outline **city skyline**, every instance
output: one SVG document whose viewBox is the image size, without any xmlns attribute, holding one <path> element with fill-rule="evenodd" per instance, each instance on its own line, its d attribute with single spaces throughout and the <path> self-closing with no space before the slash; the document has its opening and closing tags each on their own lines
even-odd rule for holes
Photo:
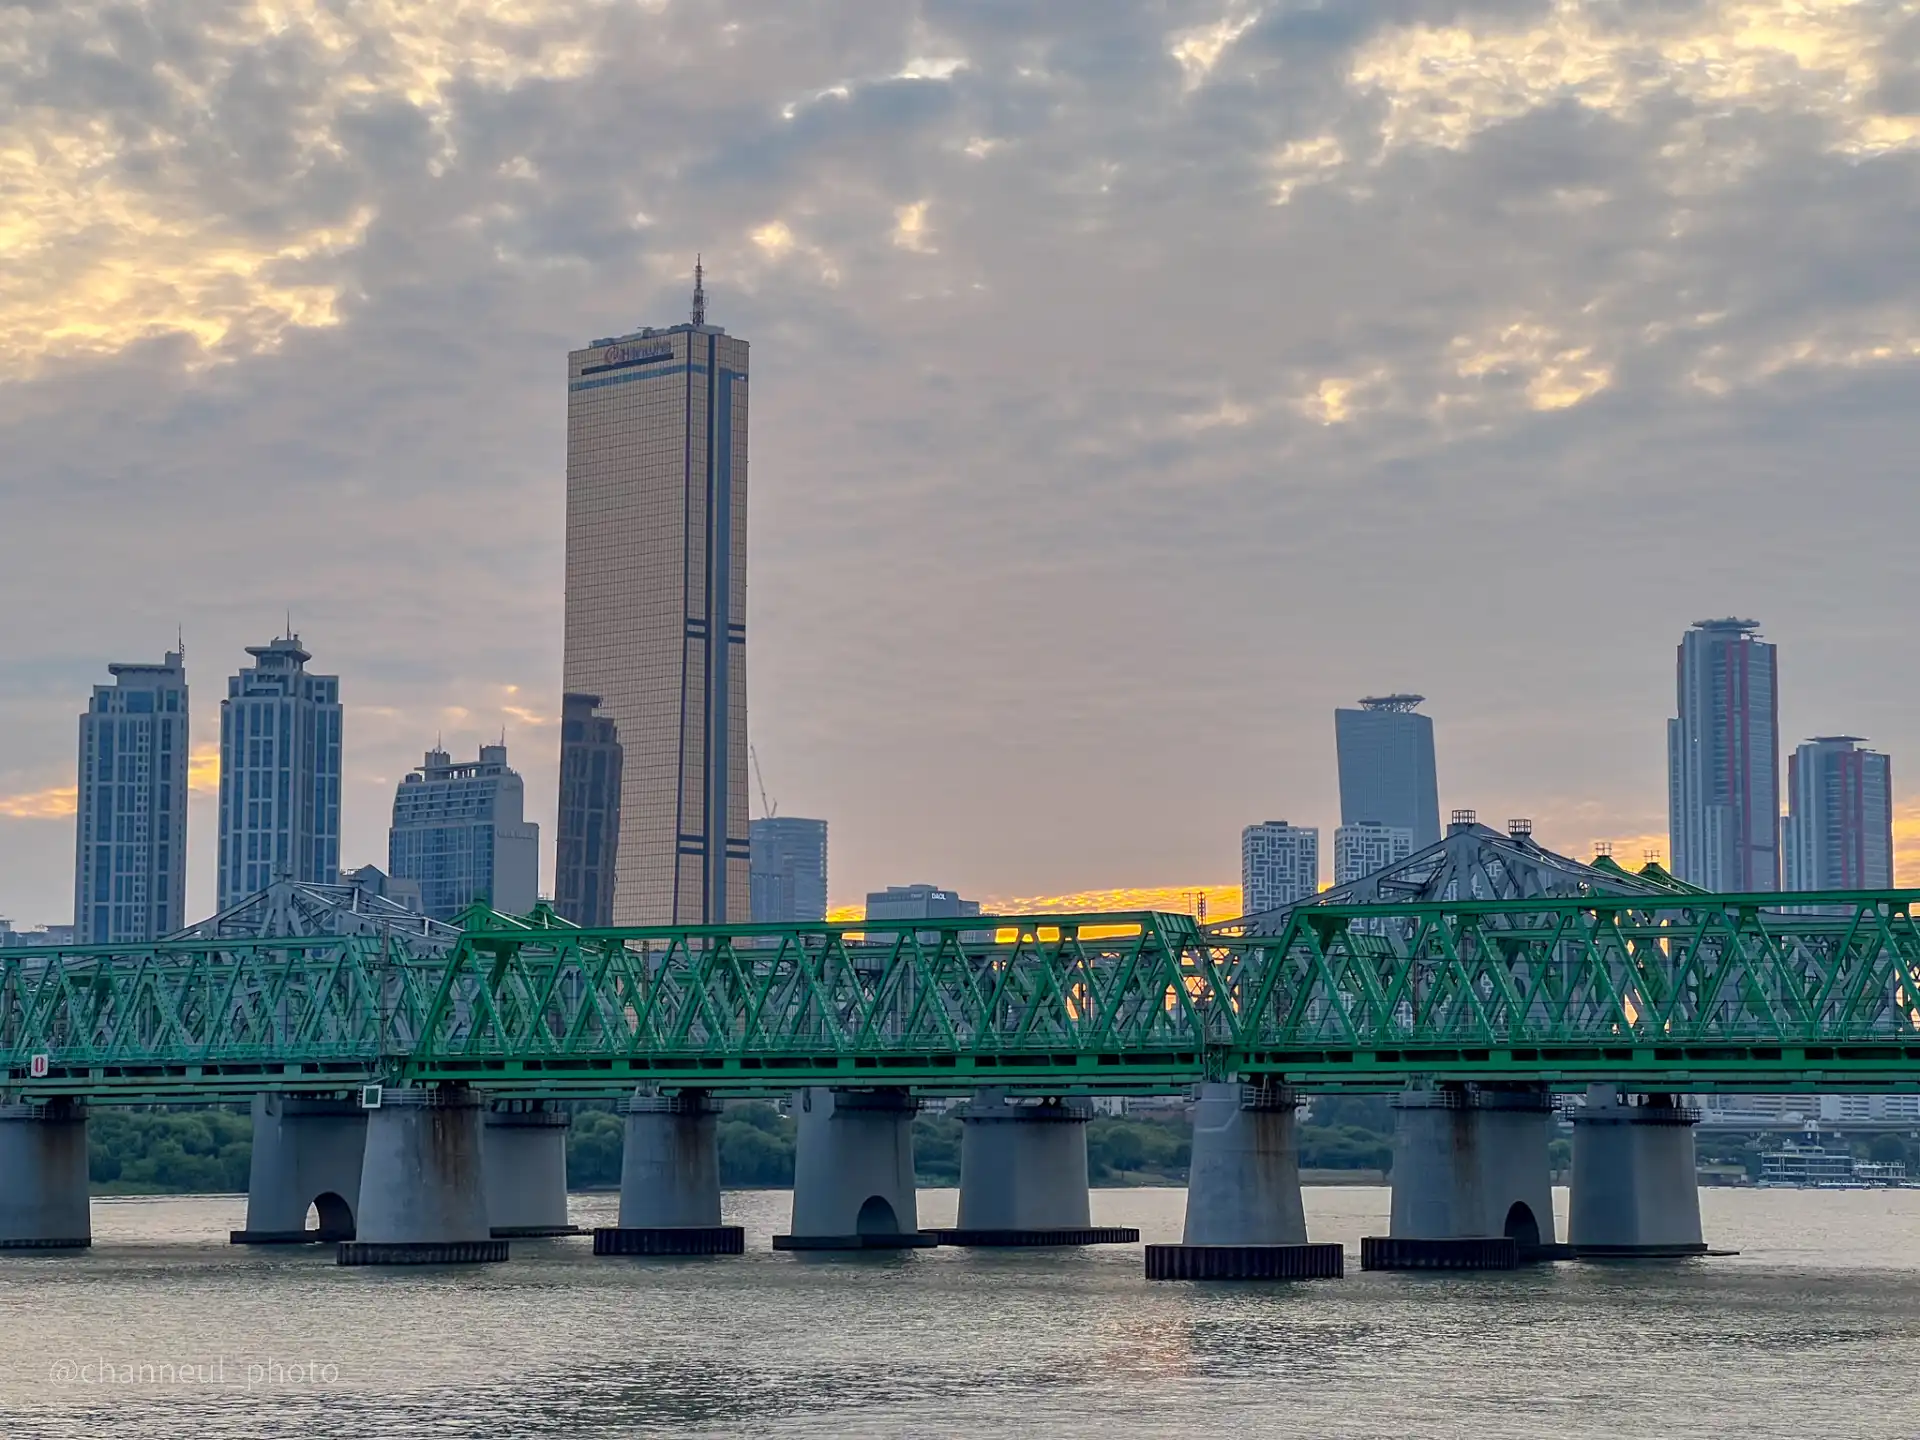
<svg viewBox="0 0 1920 1440">
<path fill-rule="evenodd" d="M 1240 886 L 1216 879 L 1202 879 L 1197 883 L 1186 883 L 1107 886 L 1035 896 L 1029 892 L 988 892 L 985 903 L 1000 910 L 1041 909 L 1163 908 L 1177 910 L 1193 910 L 1203 894 L 1214 916 L 1219 917 L 1238 912 L 1243 901 L 1246 839 L 1243 834 L 1241 863 L 1243 882 Z M 1620 847 L 1619 854 L 1636 862 L 1644 858 L 1668 859 L 1671 853 L 1662 836 L 1649 833 L 1625 837 L 1597 835 L 1584 840 L 1564 837 L 1555 841 L 1540 837 L 1550 848 L 1583 858 L 1591 854 L 1596 846 Z M 1378 848 L 1382 842 L 1369 835 L 1363 843 L 1360 832 L 1380 829 L 1361 821 L 1352 826 L 1335 827 L 1335 845 L 1322 848 L 1317 839 L 1318 824 L 1294 828 L 1315 833 L 1311 845 L 1321 886 L 1340 882 L 1338 847 L 1347 831 L 1355 832 L 1352 841 L 1356 854 Z M 1908 860 L 1909 874 L 1903 877 L 1899 872 L 1901 856 L 1920 844 L 1920 816 L 1908 816 L 1903 823 L 1896 808 L 1889 804 L 1887 817 L 1892 838 L 1893 884 L 1920 884 L 1920 857 Z M 553 857 L 563 831 L 557 826 L 554 840 L 544 845 L 536 840 L 534 845 L 539 855 L 537 894 L 553 899 L 559 892 L 558 860 Z M 288 664 L 302 668 L 310 655 L 300 648 L 298 635 L 275 639 L 270 645 L 245 647 L 257 664 L 264 655 L 271 667 L 282 650 L 288 653 Z M 218 774 L 217 754 L 210 756 L 202 746 L 191 756 L 190 767 L 196 789 L 217 792 Z M 859 917 L 860 905 L 850 897 L 829 895 L 823 911 L 826 918 L 838 921 Z M 1791 838 L 1786 787 L 1783 780 L 1781 813 L 1776 830 L 1776 843 L 1784 850 Z M 1845 742 L 1849 748 L 1859 737 L 1845 736 L 1818 736 L 1800 748 L 1804 752 Z M 1854 751 L 1869 766 L 1880 765 L 1881 795 L 1887 794 L 1884 777 L 1886 756 L 1878 752 Z M 17 927 L 67 923 L 30 915 L 16 915 L 1 913 Z M 582 716 L 597 714 L 591 703 L 597 696 L 569 695 L 567 703 L 582 702 Z M 338 678 L 333 676 L 316 677 L 333 694 L 338 694 Z M 1741 636 L 1749 637 L 1759 628 L 1752 622 L 1739 622 Z M 502 729 L 499 746 L 480 745 L 483 757 L 490 748 L 503 754 L 506 734 Z M 1425 697 L 1405 695 L 1383 698 L 1397 702 L 1416 702 Z M 1411 712 L 1411 703 L 1401 703 L 1389 708 L 1401 715 Z M 1730 624 L 1735 622 L 1702 622 L 1689 631 L 1689 635 L 1701 633 L 1701 625 Z M 164 667 L 117 666 L 109 668 L 137 671 Z M 391 865 L 391 852 L 373 861 L 381 866 Z M 1406 842 L 1388 842 L 1388 848 L 1397 854 Z M 190 837 L 186 849 L 189 866 L 193 858 L 193 844 Z M 824 826 L 824 821 L 802 821 L 797 823 Z M 222 905 L 240 897 L 236 894 L 220 900 Z M 77 887 L 80 877 L 78 864 L 73 875 Z M 166 664 L 176 664 L 176 658 L 170 652 Z M 540 826 L 532 824 L 528 826 L 537 837 Z M 1899 836 L 1906 834 L 1910 844 L 1903 846 Z M 1670 738 L 1676 722 L 1667 721 Z M 430 752 L 429 762 L 444 751 Z M 1686 674 L 1683 645 L 1682 674 Z M 1263 827 L 1248 826 L 1247 833 Z M 1430 728 L 1426 736 L 1429 744 L 1432 738 Z M 871 893 L 854 887 L 856 893 Z M 1858 802 L 1857 794 L 1848 803 Z"/>
<path fill-rule="evenodd" d="M 554 822 L 566 534 L 554 499 L 567 439 L 557 358 L 589 336 L 685 312 L 687 277 L 703 252 L 723 323 L 755 341 L 752 731 L 771 786 L 794 811 L 833 819 L 836 903 L 915 874 L 988 898 L 1232 880 L 1238 827 L 1277 812 L 1330 831 L 1338 811 L 1325 711 L 1386 686 L 1421 690 L 1444 721 L 1443 805 L 1532 818 L 1542 842 L 1570 855 L 1605 837 L 1623 858 L 1666 847 L 1664 737 L 1675 635 L 1699 615 L 1759 615 L 1782 652 L 1781 737 L 1860 733 L 1898 761 L 1920 749 L 1920 684 L 1903 664 L 1909 466 L 1920 431 L 1920 282 L 1906 256 L 1920 138 L 1884 106 L 1903 74 L 1896 14 L 1856 6 L 1797 13 L 1792 27 L 1738 26 L 1724 68 L 1697 63 L 1726 28 L 1706 12 L 1536 15 L 1477 5 L 1443 16 L 1359 6 L 1324 46 L 1298 44 L 1298 14 L 1115 4 L 1098 13 L 965 14 L 876 4 L 855 32 L 791 21 L 518 7 L 478 29 L 429 6 L 388 36 L 368 15 L 285 16 L 286 71 L 247 70 L 262 30 L 211 33 L 154 84 L 90 79 L 113 34 L 85 7 L 31 11 L 19 43 L 48 58 L 47 96 L 1 121 L 38 165 L 20 177 L 24 281 L 0 298 L 6 561 L 0 576 L 0 911 L 28 925 L 63 918 L 72 884 L 74 718 L 107 658 L 159 656 L 183 627 L 203 695 L 289 608 L 351 693 L 341 859 L 378 860 L 391 790 L 436 731 L 463 755 L 506 729 L 542 827 Z M 189 914 L 212 909 L 211 711 L 202 698 L 190 764 Z M 1895 825 L 1920 818 L 1898 764 Z M 1070 816 L 1074 845 L 1019 816 Z M 1808 564 L 1809 528 L 1847 566 Z M 625 144 L 637 102 L 653 144 Z"/>
</svg>

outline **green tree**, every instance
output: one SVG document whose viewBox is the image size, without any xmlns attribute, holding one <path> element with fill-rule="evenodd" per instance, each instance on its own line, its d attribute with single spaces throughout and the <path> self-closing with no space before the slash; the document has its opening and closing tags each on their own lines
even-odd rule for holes
<svg viewBox="0 0 1920 1440">
<path fill-rule="evenodd" d="M 619 1184 L 622 1160 L 624 1122 L 621 1116 L 602 1111 L 584 1111 L 575 1114 L 567 1139 L 567 1180 L 570 1187 L 580 1188 L 613 1186 Z"/>
</svg>

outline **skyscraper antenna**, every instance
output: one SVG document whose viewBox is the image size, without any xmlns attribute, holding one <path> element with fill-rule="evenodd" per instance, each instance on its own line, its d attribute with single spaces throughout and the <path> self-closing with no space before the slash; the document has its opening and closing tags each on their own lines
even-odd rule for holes
<svg viewBox="0 0 1920 1440">
<path fill-rule="evenodd" d="M 706 322 L 705 298 L 704 294 L 702 257 L 696 253 L 695 282 L 691 311 L 691 323 L 697 327 L 704 326 Z"/>
</svg>

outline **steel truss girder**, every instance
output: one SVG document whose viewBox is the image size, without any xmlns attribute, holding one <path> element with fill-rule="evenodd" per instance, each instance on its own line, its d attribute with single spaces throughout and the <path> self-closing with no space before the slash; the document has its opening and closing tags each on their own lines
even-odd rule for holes
<svg viewBox="0 0 1920 1440">
<path fill-rule="evenodd" d="M 1652 1088 L 1920 1087 L 1920 941 L 1910 913 L 1920 891 L 1791 896 L 1814 913 L 1780 911 L 1783 896 L 1614 896 L 1297 908 L 1273 936 L 1204 936 L 1188 917 L 1150 912 L 913 921 L 910 928 L 842 925 L 671 927 L 594 930 L 474 913 L 453 948 L 432 954 L 394 934 L 174 940 L 155 945 L 0 952 L 0 1087 L 19 1093 L 132 1098 L 216 1097 L 264 1089 L 343 1089 L 366 1080 L 465 1081 L 504 1091 L 605 1095 L 643 1083 L 765 1093 L 804 1083 L 895 1085 L 955 1093 L 988 1083 L 1070 1092 L 1170 1089 L 1199 1078 L 1265 1073 L 1310 1086 L 1399 1086 L 1410 1076 L 1568 1083 L 1617 1078 Z"/>
</svg>

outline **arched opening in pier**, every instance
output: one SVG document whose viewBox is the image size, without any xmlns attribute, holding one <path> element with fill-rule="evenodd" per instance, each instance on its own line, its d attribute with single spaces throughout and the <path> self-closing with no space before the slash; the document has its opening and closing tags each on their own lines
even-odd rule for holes
<svg viewBox="0 0 1920 1440">
<path fill-rule="evenodd" d="M 1516 1201 L 1509 1209 L 1505 1221 L 1504 1234 L 1516 1241 L 1522 1253 L 1539 1248 L 1541 1241 L 1539 1224 L 1531 1209 L 1526 1203 Z"/>
<path fill-rule="evenodd" d="M 856 1221 L 856 1232 L 861 1235 L 887 1235 L 899 1233 L 898 1219 L 892 1204 L 882 1196 L 870 1196 L 861 1206 Z"/>
<path fill-rule="evenodd" d="M 317 1197 L 308 1210 L 306 1229 L 326 1240 L 346 1240 L 354 1238 L 356 1226 L 350 1204 L 339 1193 L 327 1192 Z"/>
</svg>

